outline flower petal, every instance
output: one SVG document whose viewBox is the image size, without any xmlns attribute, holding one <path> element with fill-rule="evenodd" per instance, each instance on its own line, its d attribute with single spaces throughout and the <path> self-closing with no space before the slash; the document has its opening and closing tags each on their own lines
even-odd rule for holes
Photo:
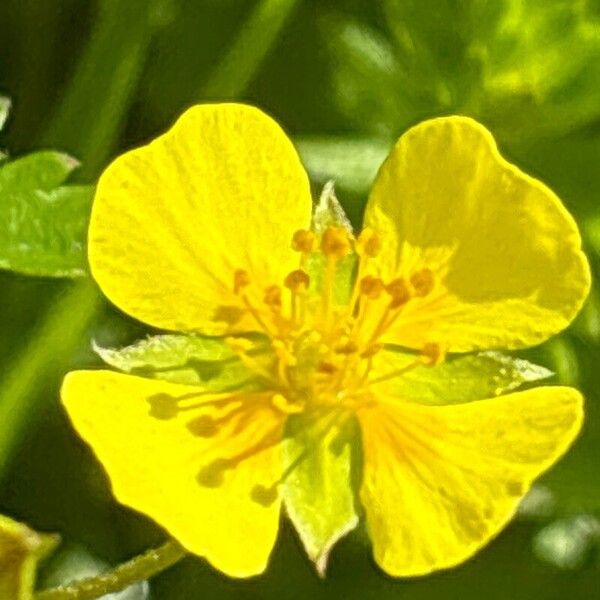
<svg viewBox="0 0 600 600">
<path fill-rule="evenodd" d="M 311 199 L 308 178 L 291 143 L 277 124 L 258 109 L 238 104 L 198 105 L 188 110 L 168 132 L 148 145 L 129 152 L 116 159 L 101 176 L 93 207 L 89 236 L 89 259 L 93 275 L 105 294 L 122 310 L 151 325 L 170 330 L 197 330 L 210 335 L 223 333 L 235 315 L 239 300 L 232 292 L 234 272 L 239 269 L 247 271 L 253 281 L 264 287 L 281 283 L 287 273 L 297 267 L 298 258 L 290 248 L 293 232 L 309 226 L 311 217 Z M 236 323 L 236 331 L 257 330 L 256 323 L 248 319 Z"/>
<path fill-rule="evenodd" d="M 468 558 L 495 536 L 509 520 L 534 479 L 547 469 L 564 453 L 579 431 L 582 419 L 582 399 L 577 391 L 571 388 L 547 387 L 511 394 L 491 400 L 437 407 L 387 401 L 360 410 L 359 417 L 363 438 L 364 465 L 361 499 L 366 510 L 367 525 L 373 542 L 375 561 L 388 573 L 395 576 L 413 576 L 456 565 Z"/>
<path fill-rule="evenodd" d="M 283 435 L 283 418 L 271 406 L 268 395 L 257 395 L 243 399 L 246 409 L 211 433 L 206 428 L 226 410 L 235 410 L 235 403 L 225 409 L 213 402 L 223 397 L 197 396 L 182 401 L 181 396 L 197 394 L 195 387 L 147 379 L 106 371 L 81 371 L 68 374 L 61 389 L 63 402 L 77 431 L 92 448 L 109 475 L 114 493 L 120 502 L 149 516 L 162 526 L 189 551 L 204 557 L 217 568 L 231 576 L 244 577 L 261 573 L 265 568 L 278 531 L 280 500 L 276 498 L 269 504 L 256 499 L 254 490 L 258 486 L 269 486 L 281 477 L 281 451 L 278 443 Z M 170 414 L 149 414 L 150 402 L 177 400 L 201 405 L 199 411 L 181 409 Z M 216 468 L 225 458 L 230 460 L 230 467 L 224 471 Z"/>
<path fill-rule="evenodd" d="M 580 248 L 581 243 L 576 224 L 554 193 L 539 181 L 527 176 L 500 156 L 492 136 L 483 126 L 468 118 L 455 116 L 430 120 L 415 127 L 402 136 L 380 170 L 371 193 L 365 215 L 365 224 L 380 233 L 384 242 L 381 254 L 371 263 L 386 280 L 411 274 L 425 268 L 432 270 L 438 281 L 431 295 L 410 302 L 388 332 L 385 341 L 417 348 L 428 342 L 442 343 L 451 351 L 463 352 L 475 349 L 514 348 L 537 344 L 567 326 L 581 306 L 589 290 L 590 280 L 588 263 Z"/>
</svg>

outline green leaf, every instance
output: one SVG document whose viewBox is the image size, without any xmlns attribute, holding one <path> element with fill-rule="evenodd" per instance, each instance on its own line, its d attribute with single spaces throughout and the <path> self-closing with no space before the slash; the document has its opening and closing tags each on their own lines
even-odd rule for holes
<svg viewBox="0 0 600 600">
<path fill-rule="evenodd" d="M 60 186 L 79 163 L 65 154 L 49 151 L 35 153 L 0 165 L 0 268 L 7 269 L 30 275 L 53 277 L 80 277 L 87 273 L 87 262 L 85 252 L 85 238 L 93 193 L 92 186 Z"/>
<path fill-rule="evenodd" d="M 553 373 L 547 369 L 524 360 L 511 357 L 495 352 L 486 352 L 476 354 L 451 358 L 437 366 L 418 366 L 386 381 L 389 392 L 400 397 L 425 404 L 438 405 L 467 402 L 490 398 L 514 390 L 524 384 L 531 383 L 550 377 Z M 378 368 L 384 377 L 386 372 L 390 375 L 407 367 L 415 361 L 415 356 L 399 352 L 385 351 L 378 355 L 380 362 Z"/>
<path fill-rule="evenodd" d="M 288 515 L 295 527 L 309 557 L 313 561 L 320 576 L 324 576 L 330 552 L 336 542 L 355 528 L 359 520 L 355 505 L 354 478 L 356 471 L 358 440 L 357 424 L 352 420 L 328 427 L 321 421 L 310 421 L 308 417 L 298 415 L 289 419 L 284 446 L 284 459 L 289 471 L 283 482 L 282 494 Z"/>
<path fill-rule="evenodd" d="M 259 382 L 222 338 L 209 338 L 193 335 L 166 334 L 151 337 L 121 349 L 103 348 L 94 343 L 94 350 L 107 364 L 126 373 L 184 384 L 201 386 L 208 391 L 218 391 L 246 389 L 255 389 Z M 265 351 L 259 358 L 270 360 Z"/>
<path fill-rule="evenodd" d="M 37 533 L 25 525 L 14 521 L 0 514 L 0 597 L 7 600 L 28 600 L 32 599 L 38 563 L 54 550 L 59 541 L 57 536 Z"/>
<path fill-rule="evenodd" d="M 0 97 L 0 131 L 2 130 L 10 113 L 11 103 L 9 99 L 5 97 Z"/>
</svg>

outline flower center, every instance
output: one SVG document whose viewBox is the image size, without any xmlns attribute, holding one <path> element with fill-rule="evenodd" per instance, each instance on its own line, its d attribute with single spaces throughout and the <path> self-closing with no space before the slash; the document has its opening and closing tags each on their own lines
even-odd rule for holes
<svg viewBox="0 0 600 600">
<path fill-rule="evenodd" d="M 263 287 L 244 270 L 234 272 L 233 290 L 259 330 L 268 337 L 275 357 L 272 365 L 265 367 L 250 356 L 252 345 L 246 338 L 229 338 L 229 342 L 249 368 L 266 380 L 284 401 L 277 408 L 288 413 L 304 412 L 331 406 L 352 409 L 364 399 L 373 360 L 383 346 L 381 339 L 412 300 L 430 295 L 435 288 L 436 282 L 432 271 L 426 268 L 415 271 L 408 277 L 385 281 L 373 273 L 372 260 L 381 250 L 382 241 L 377 233 L 368 227 L 355 237 L 344 227 L 327 227 L 319 238 L 313 231 L 301 230 L 294 234 L 291 245 L 300 254 L 298 268 L 290 272 L 280 285 L 273 284 Z M 421 349 L 425 362 L 436 363 L 442 356 L 438 346 L 431 344 Z"/>
</svg>

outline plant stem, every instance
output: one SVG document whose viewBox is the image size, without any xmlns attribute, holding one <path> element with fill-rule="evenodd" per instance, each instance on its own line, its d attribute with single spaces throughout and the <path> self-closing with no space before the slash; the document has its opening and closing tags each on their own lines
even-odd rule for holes
<svg viewBox="0 0 600 600">
<path fill-rule="evenodd" d="M 118 566 L 111 571 L 97 576 L 88 578 L 66 585 L 40 591 L 34 596 L 35 600 L 90 600 L 123 590 L 138 582 L 146 580 L 169 568 L 183 558 L 187 553 L 175 541 L 168 541 L 158 548 L 149 550 L 142 554 Z"/>
</svg>

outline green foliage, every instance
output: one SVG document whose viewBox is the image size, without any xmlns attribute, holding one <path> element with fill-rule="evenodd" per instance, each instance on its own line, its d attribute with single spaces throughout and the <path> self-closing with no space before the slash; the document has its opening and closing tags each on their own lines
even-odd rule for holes
<svg viewBox="0 0 600 600">
<path fill-rule="evenodd" d="M 56 277 L 78 277 L 86 274 L 85 238 L 93 191 L 92 186 L 61 185 L 78 163 L 67 155 L 51 151 L 35 153 L 0 165 L 0 267 L 29 275 Z"/>
<path fill-rule="evenodd" d="M 600 115 L 600 19 L 586 3 L 564 0 L 548 3 L 525 0 L 478 1 L 463 3 L 445 0 L 432 6 L 429 2 L 386 0 L 382 4 L 383 26 L 380 30 L 335 13 L 323 21 L 324 37 L 336 66 L 333 77 L 339 108 L 359 129 L 387 137 L 396 135 L 416 121 L 427 116 L 454 112 L 473 115 L 491 126 L 503 138 L 523 140 L 565 133 L 592 121 Z"/>
<path fill-rule="evenodd" d="M 256 387 L 257 383 L 249 371 L 222 338 L 209 338 L 193 335 L 172 335 L 153 336 L 122 349 L 113 349 L 103 348 L 95 344 L 94 348 L 98 355 L 109 365 L 124 372 L 140 376 L 167 380 L 172 382 L 198 386 L 208 391 L 218 391 L 252 389 Z"/>
<path fill-rule="evenodd" d="M 387 382 L 389 391 L 399 397 L 427 404 L 448 404 L 487 399 L 516 389 L 525 384 L 537 382 L 551 376 L 552 372 L 542 367 L 521 359 L 515 358 L 495 352 L 484 352 L 476 354 L 454 357 L 434 367 L 424 365 L 408 370 L 402 375 Z M 388 351 L 382 354 L 380 369 L 392 373 L 405 368 L 414 361 L 414 356 L 399 352 Z"/>
</svg>

